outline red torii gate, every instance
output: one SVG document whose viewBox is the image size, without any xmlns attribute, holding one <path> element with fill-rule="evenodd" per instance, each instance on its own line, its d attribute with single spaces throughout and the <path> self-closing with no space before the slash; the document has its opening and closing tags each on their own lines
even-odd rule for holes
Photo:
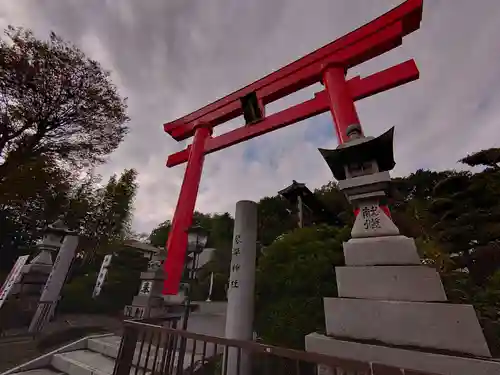
<svg viewBox="0 0 500 375">
<path fill-rule="evenodd" d="M 345 76 L 348 69 L 386 52 L 402 44 L 402 38 L 420 27 L 422 15 L 423 0 L 407 0 L 399 6 L 350 33 L 249 85 L 188 115 L 164 125 L 164 130 L 178 142 L 194 136 L 193 143 L 183 150 L 168 156 L 167 166 L 171 167 L 187 162 L 185 173 L 167 244 L 168 254 L 164 266 L 166 277 L 163 294 L 177 294 L 184 266 L 187 244 L 187 229 L 191 226 L 205 155 L 284 127 L 330 110 L 332 114 L 339 143 L 348 141 L 346 130 L 349 125 L 360 124 L 354 104 L 354 100 L 359 100 L 417 79 L 419 75 L 415 62 L 410 60 L 364 78 L 356 77 L 346 80 Z M 314 98 L 266 117 L 265 105 L 321 81 L 326 88 L 315 94 Z M 243 114 L 247 123 L 239 128 L 213 138 L 211 129 Z"/>
</svg>

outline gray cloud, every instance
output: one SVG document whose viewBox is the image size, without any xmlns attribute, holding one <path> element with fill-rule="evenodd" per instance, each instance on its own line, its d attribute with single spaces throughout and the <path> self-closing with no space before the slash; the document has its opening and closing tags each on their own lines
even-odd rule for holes
<svg viewBox="0 0 500 375">
<path fill-rule="evenodd" d="M 105 176 L 131 167 L 138 168 L 140 188 L 136 201 L 135 226 L 138 231 L 146 231 L 173 214 L 184 168 L 165 169 L 164 165 L 167 155 L 184 147 L 162 132 L 162 123 L 177 118 L 226 94 L 325 44 L 397 5 L 399 1 L 344 0 L 340 1 L 319 0 L 308 2 L 298 0 L 250 1 L 122 0 L 3 0 L 0 16 L 0 27 L 12 24 L 29 27 L 43 38 L 50 29 L 81 47 L 88 55 L 99 60 L 109 70 L 123 95 L 129 97 L 131 134 L 100 171 Z M 365 133 L 376 135 L 396 125 L 396 174 L 407 174 L 421 167 L 442 169 L 457 167 L 456 161 L 467 153 L 499 144 L 497 120 L 500 116 L 500 51 L 495 37 L 500 11 L 500 3 L 495 0 L 476 2 L 465 0 L 446 1 L 426 0 L 422 28 L 405 38 L 403 46 L 356 68 L 350 74 L 368 74 L 414 57 L 421 72 L 421 80 L 357 103 Z M 310 137 L 316 128 L 325 133 L 324 123 L 331 120 L 327 114 L 206 157 L 207 158 L 197 209 L 208 212 L 231 210 L 238 199 L 258 199 L 265 195 L 272 195 L 295 179 L 305 182 L 313 189 L 330 180 L 330 174 L 316 147 L 335 147 L 334 129 L 323 137 Z M 308 98 L 315 91 L 311 88 L 273 105 L 271 111 Z M 218 134 L 238 125 L 237 121 L 216 130 Z"/>
</svg>

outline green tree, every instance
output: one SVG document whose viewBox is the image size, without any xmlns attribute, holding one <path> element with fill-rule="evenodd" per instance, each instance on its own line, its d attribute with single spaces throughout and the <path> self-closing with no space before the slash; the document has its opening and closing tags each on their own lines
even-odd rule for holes
<svg viewBox="0 0 500 375">
<path fill-rule="evenodd" d="M 52 158 L 42 157 L 22 165 L 7 176 L 0 184 L 0 270 L 8 272 L 17 257 L 29 249 L 37 238 L 39 230 L 47 223 L 55 220 L 67 204 L 72 187 L 75 182 L 70 173 L 59 168 Z"/>
<path fill-rule="evenodd" d="M 131 248 L 123 246 L 117 246 L 103 286 L 100 295 L 93 299 L 92 294 L 96 281 L 99 270 L 99 267 L 87 268 L 86 272 L 78 275 L 71 280 L 64 288 L 62 294 L 62 300 L 60 305 L 58 311 L 62 313 L 102 313 L 113 314 L 120 313 L 123 309 L 125 305 L 130 304 L 140 285 L 140 273 L 146 269 L 148 260 L 139 252 Z M 102 261 L 103 255 L 99 255 L 98 260 L 99 265 Z"/>
<path fill-rule="evenodd" d="M 500 227 L 498 223 L 500 218 L 500 169 L 499 165 L 500 159 L 500 148 L 491 148 L 471 154 L 459 161 L 470 166 L 483 166 L 487 168 L 481 172 L 471 175 L 467 185 L 467 189 L 462 193 L 464 200 L 450 208 L 446 217 L 450 220 L 454 213 L 458 215 L 455 223 L 455 230 L 444 231 L 443 235 L 453 237 L 456 243 L 459 238 L 467 240 L 468 248 L 463 247 L 457 262 L 457 267 L 467 267 L 474 281 L 479 284 L 490 283 L 490 279 L 500 268 Z M 440 190 L 436 193 L 446 195 L 446 188 Z M 445 196 L 445 201 L 450 198 Z"/>
<path fill-rule="evenodd" d="M 84 258 L 83 264 L 89 265 L 98 263 L 98 259 L 96 259 L 96 254 L 101 254 L 110 253 L 120 246 L 130 233 L 130 229 L 134 197 L 135 197 L 137 186 L 136 180 L 137 172 L 133 169 L 123 171 L 119 178 L 114 175 L 110 177 L 107 183 L 104 187 L 98 189 L 87 191 L 84 194 L 88 200 L 83 204 L 84 208 L 83 216 L 79 218 L 79 224 L 81 228 L 81 254 Z M 82 203 L 82 196 L 79 196 L 79 203 Z M 82 193 L 82 189 L 78 192 Z"/>
<path fill-rule="evenodd" d="M 153 229 L 148 238 L 149 242 L 153 245 L 159 247 L 165 247 L 167 242 L 169 233 L 171 228 L 171 222 L 170 220 L 166 220 L 155 228 Z"/>
<path fill-rule="evenodd" d="M 263 197 L 258 203 L 258 239 L 261 245 L 265 247 L 272 243 L 276 238 L 282 234 L 297 228 L 297 218 L 292 214 L 292 210 L 288 202 L 280 196 L 274 196 L 272 197 Z"/>
<path fill-rule="evenodd" d="M 343 223 L 354 223 L 354 217 L 352 207 L 346 198 L 344 193 L 338 189 L 338 184 L 332 181 L 317 189 L 315 189 L 314 193 L 324 204 L 330 211 L 336 214 Z"/>
<path fill-rule="evenodd" d="M 123 171 L 119 178 L 112 176 L 101 193 L 101 201 L 98 207 L 97 217 L 100 221 L 100 227 L 96 228 L 97 236 L 112 241 L 123 240 L 125 236 L 131 233 L 131 222 L 134 199 L 137 189 L 137 185 L 136 181 L 137 173 L 134 169 L 129 169 Z"/>
<path fill-rule="evenodd" d="M 416 238 L 417 245 L 424 262 L 436 268 L 442 277 L 447 295 L 451 302 L 473 304 L 477 311 L 492 353 L 500 353 L 500 324 L 497 313 L 498 309 L 497 277 L 500 267 L 500 228 L 498 224 L 500 184 L 500 176 L 496 169 L 492 167 L 478 173 L 447 171 L 440 172 L 426 171 L 419 171 L 407 177 L 395 179 L 393 197 L 391 205 L 393 216 L 402 233 Z"/>
<path fill-rule="evenodd" d="M 332 297 L 337 296 L 334 267 L 343 264 L 342 242 L 349 238 L 349 230 L 323 226 L 317 226 L 298 229 L 286 234 L 264 249 L 259 260 L 256 277 L 256 292 L 255 327 L 258 334 L 266 343 L 295 348 L 304 348 L 304 335 L 318 331 L 324 331 L 323 297 Z"/>
<path fill-rule="evenodd" d="M 499 167 L 500 159 L 500 148 L 492 148 L 484 150 L 471 154 L 459 161 L 470 166 L 486 166 L 495 169 L 496 171 L 500 170 L 500 165 Z"/>
<path fill-rule="evenodd" d="M 431 220 L 435 223 L 432 229 L 437 240 L 442 244 L 443 248 L 452 258 L 457 268 L 465 268 L 469 271 L 472 278 L 477 284 L 483 284 L 500 266 L 500 257 L 496 256 L 500 242 L 500 173 L 493 169 L 488 169 L 482 172 L 474 174 L 466 172 L 456 173 L 436 185 L 433 192 L 433 200 L 429 208 L 432 215 Z"/>
<path fill-rule="evenodd" d="M 5 32 L 5 38 L 0 41 L 0 181 L 11 171 L 41 155 L 55 159 L 63 163 L 91 164 L 103 161 L 103 157 L 113 151 L 122 140 L 127 130 L 125 124 L 127 120 L 125 102 L 119 95 L 115 86 L 111 83 L 108 72 L 104 71 L 98 62 L 88 58 L 75 46 L 66 42 L 52 32 L 47 40 L 37 40 L 31 30 L 9 27 Z"/>
<path fill-rule="evenodd" d="M 226 227 L 222 229 L 222 235 L 221 230 L 217 227 L 218 218 L 225 215 L 230 218 L 228 213 L 221 215 L 214 214 L 216 215 L 205 214 L 195 211 L 193 215 L 193 221 L 192 225 L 198 225 L 200 226 L 210 233 L 208 240 L 207 247 L 211 247 L 214 243 L 219 241 L 219 235 L 223 236 L 228 234 L 232 235 L 232 227 L 230 231 L 226 231 Z M 168 240 L 168 237 L 172 224 L 170 220 L 166 220 L 153 229 L 148 238 L 150 244 L 159 247 L 165 247 Z"/>
<path fill-rule="evenodd" d="M 214 273 L 214 282 L 212 294 L 212 300 L 226 300 L 226 289 L 229 278 L 229 272 L 231 260 L 231 256 L 234 222 L 234 220 L 228 212 L 221 214 L 215 214 L 210 217 L 209 232 L 208 247 L 215 248 L 208 263 L 202 267 L 198 274 L 198 284 L 195 290 L 196 294 L 199 298 L 205 298 L 208 294 L 210 282 L 211 274 Z"/>
<path fill-rule="evenodd" d="M 435 186 L 442 181 L 453 175 L 453 171 L 436 172 L 428 170 L 418 170 L 408 176 L 393 179 L 391 185 L 391 199 L 389 200 L 392 216 L 394 221 L 403 235 L 416 238 L 422 237 L 425 240 L 430 240 L 432 230 L 434 217 L 430 217 L 429 208 L 434 198 L 433 193 Z"/>
</svg>

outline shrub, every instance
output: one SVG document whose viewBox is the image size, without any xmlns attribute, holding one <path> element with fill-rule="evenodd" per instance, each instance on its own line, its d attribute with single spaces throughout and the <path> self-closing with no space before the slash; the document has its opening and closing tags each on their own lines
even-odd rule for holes
<svg viewBox="0 0 500 375">
<path fill-rule="evenodd" d="M 259 260 L 256 278 L 256 306 L 255 323 L 257 334 L 265 343 L 300 349 L 304 347 L 304 336 L 314 331 L 324 331 L 324 324 L 323 297 L 336 296 L 336 281 L 334 267 L 343 264 L 342 242 L 349 237 L 349 230 L 323 226 L 315 226 L 296 230 L 283 236 L 264 249 Z"/>
</svg>

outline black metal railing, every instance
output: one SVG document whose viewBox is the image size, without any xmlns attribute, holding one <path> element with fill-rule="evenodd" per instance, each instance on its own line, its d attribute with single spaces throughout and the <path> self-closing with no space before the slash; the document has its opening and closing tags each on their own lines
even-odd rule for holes
<svg viewBox="0 0 500 375">
<path fill-rule="evenodd" d="M 122 340 L 113 375 L 254 375 L 431 375 L 419 372 L 365 362 L 343 359 L 320 354 L 266 345 L 254 342 L 207 336 L 176 329 L 177 320 L 169 322 L 166 326 L 158 326 L 147 323 L 134 321 L 125 321 Z"/>
</svg>

